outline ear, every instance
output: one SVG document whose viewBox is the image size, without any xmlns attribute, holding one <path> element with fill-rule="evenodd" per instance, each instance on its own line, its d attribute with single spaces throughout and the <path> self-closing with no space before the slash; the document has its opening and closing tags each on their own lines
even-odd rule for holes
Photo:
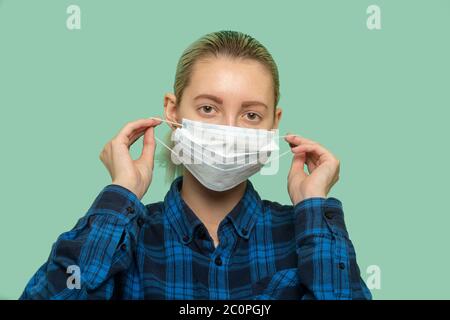
<svg viewBox="0 0 450 320">
<path fill-rule="evenodd" d="M 281 107 L 278 106 L 275 111 L 274 121 L 273 128 L 274 129 L 278 129 L 280 120 L 281 120 L 282 115 L 282 111 Z"/>
<path fill-rule="evenodd" d="M 179 123 L 178 118 L 177 111 L 176 96 L 172 93 L 166 93 L 164 97 L 164 109 L 165 119 L 169 121 Z M 174 124 L 168 123 L 172 130 L 176 129 L 178 127 Z"/>
</svg>

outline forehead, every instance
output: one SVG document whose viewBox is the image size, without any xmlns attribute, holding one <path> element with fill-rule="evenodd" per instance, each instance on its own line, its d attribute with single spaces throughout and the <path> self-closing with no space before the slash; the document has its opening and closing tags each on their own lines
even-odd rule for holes
<svg viewBox="0 0 450 320">
<path fill-rule="evenodd" d="M 268 105 L 274 105 L 274 91 L 273 82 L 271 74 L 263 64 L 253 59 L 249 59 L 222 57 L 210 57 L 201 59 L 195 62 L 192 71 L 188 87 L 185 88 L 185 93 L 192 97 L 205 93 L 217 95 L 225 100 L 229 99 L 238 100 L 250 100 L 254 99 L 263 100 Z"/>
</svg>

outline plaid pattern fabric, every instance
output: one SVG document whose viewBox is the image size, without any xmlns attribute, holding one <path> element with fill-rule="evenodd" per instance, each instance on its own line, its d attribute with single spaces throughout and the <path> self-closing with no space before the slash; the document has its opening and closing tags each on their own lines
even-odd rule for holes
<svg viewBox="0 0 450 320">
<path fill-rule="evenodd" d="M 342 204 L 337 198 L 308 198 L 293 206 L 261 199 L 249 180 L 244 196 L 218 227 L 219 244 L 216 249 L 205 227 L 180 196 L 182 177 L 178 177 L 172 184 L 163 201 L 145 205 L 130 191 L 118 185 L 108 185 L 100 192 L 84 217 L 80 219 L 72 230 L 62 234 L 54 244 L 49 257 L 29 281 L 20 299 L 371 299 L 371 294 L 362 280 L 356 261 L 355 252 L 345 227 Z M 80 288 L 68 287 L 68 280 L 72 275 L 67 268 L 76 265 L 80 272 Z"/>
</svg>

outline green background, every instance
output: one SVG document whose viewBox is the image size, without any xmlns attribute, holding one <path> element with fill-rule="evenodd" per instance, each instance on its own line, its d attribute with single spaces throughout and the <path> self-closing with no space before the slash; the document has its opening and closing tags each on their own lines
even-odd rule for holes
<svg viewBox="0 0 450 320">
<path fill-rule="evenodd" d="M 280 132 L 291 131 L 320 142 L 341 159 L 341 178 L 330 194 L 343 202 L 347 225 L 356 250 L 363 278 L 367 280 L 366 267 L 375 264 L 381 268 L 381 289 L 372 291 L 375 299 L 450 299 L 450 268 L 448 190 L 450 155 L 449 146 L 450 0 L 392 1 L 373 0 L 287 1 L 216 1 L 206 0 L 184 1 L 110 1 L 64 0 L 34 1 L 2 0 L 0 4 L 0 131 L 1 146 L 0 186 L 1 202 L 0 243 L 0 298 L 17 299 L 30 277 L 47 258 L 52 244 L 59 234 L 72 228 L 104 186 L 110 183 L 110 177 L 98 157 L 103 146 L 127 122 L 143 117 L 162 115 L 164 93 L 171 91 L 177 59 L 189 44 L 206 33 L 223 29 L 232 29 L 249 33 L 266 45 L 278 63 L 281 79 L 281 106 L 285 109 Z M 252 180 L 263 198 L 289 204 L 286 180 L 291 156 L 282 159 L 280 173 L 275 176 L 254 176 Z M 156 168 L 153 183 L 143 200 L 145 204 L 161 200 L 168 189 L 162 168 Z M 366 9 L 371 4 L 380 5 L 382 14 L 382 31 L 369 31 L 366 26 Z M 74 3 L 81 7 L 81 30 L 69 31 L 66 27 L 66 7 Z M 136 156 L 141 147 L 141 139 L 131 150 Z M 159 127 L 156 132 L 161 138 L 168 129 Z"/>
</svg>

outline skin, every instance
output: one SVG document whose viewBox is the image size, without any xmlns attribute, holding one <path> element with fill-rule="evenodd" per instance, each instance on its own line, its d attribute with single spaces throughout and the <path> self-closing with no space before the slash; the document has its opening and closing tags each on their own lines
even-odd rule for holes
<svg viewBox="0 0 450 320">
<path fill-rule="evenodd" d="M 184 91 L 180 102 L 173 93 L 167 93 L 164 98 L 164 110 L 166 119 L 180 124 L 183 118 L 217 124 L 270 130 L 278 128 L 282 113 L 281 108 L 273 106 L 275 101 L 271 73 L 258 61 L 246 59 L 233 59 L 221 56 L 204 58 L 195 63 L 189 84 Z M 162 122 L 156 119 L 140 119 L 126 124 L 113 139 L 106 143 L 99 157 L 111 175 L 113 184 L 121 185 L 133 192 L 141 200 L 151 184 L 154 165 L 154 155 L 155 149 L 154 128 Z M 288 193 L 294 205 L 308 198 L 317 197 L 325 198 L 339 178 L 340 162 L 331 152 L 317 142 L 303 137 L 290 135 L 284 139 L 290 145 L 293 156 L 291 168 L 288 177 Z M 215 245 L 218 245 L 217 229 L 220 223 L 239 201 L 242 197 L 246 187 L 247 180 L 232 189 L 222 192 L 218 192 L 207 189 L 187 170 L 185 170 L 181 192 L 181 196 L 206 227 Z M 131 158 L 129 148 L 140 136 L 144 136 L 141 156 L 136 161 Z M 308 172 L 303 171 L 306 164 Z M 173 131 L 177 125 L 172 125 Z"/>
</svg>

